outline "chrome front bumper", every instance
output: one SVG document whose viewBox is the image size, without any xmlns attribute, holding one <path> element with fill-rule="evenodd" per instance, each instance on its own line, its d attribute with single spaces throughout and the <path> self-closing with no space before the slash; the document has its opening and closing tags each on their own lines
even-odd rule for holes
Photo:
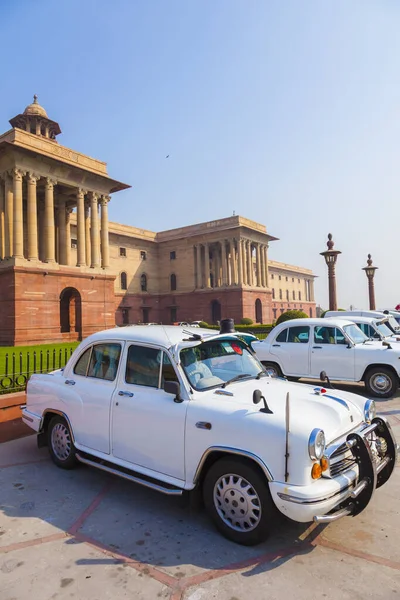
<svg viewBox="0 0 400 600">
<path fill-rule="evenodd" d="M 373 420 L 371 425 L 359 433 L 352 433 L 347 436 L 346 445 L 350 448 L 359 468 L 359 475 L 354 487 L 348 489 L 346 496 L 334 510 L 324 515 L 314 516 L 314 523 L 329 523 L 349 515 L 355 516 L 363 511 L 369 503 L 376 488 L 386 483 L 392 474 L 397 459 L 398 447 L 390 425 L 384 417 L 378 417 Z M 386 440 L 387 448 L 386 453 L 377 465 L 366 436 L 374 432 Z"/>
</svg>

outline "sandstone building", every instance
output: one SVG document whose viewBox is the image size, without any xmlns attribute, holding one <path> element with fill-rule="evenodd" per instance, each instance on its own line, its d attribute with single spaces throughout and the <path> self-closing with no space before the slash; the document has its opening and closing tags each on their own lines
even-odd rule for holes
<svg viewBox="0 0 400 600">
<path fill-rule="evenodd" d="M 258 322 L 270 322 L 289 307 L 300 308 L 315 316 L 313 273 L 309 270 L 268 260 L 268 244 L 276 239 L 267 233 L 265 226 L 238 216 L 156 233 L 108 221 L 108 204 L 111 194 L 130 187 L 109 177 L 105 163 L 59 145 L 56 138 L 61 132 L 59 125 L 50 118 L 34 96 L 34 102 L 9 122 L 13 128 L 0 136 L 0 286 L 1 311 L 0 345 L 13 345 L 80 339 L 99 329 L 136 322 L 171 322 L 187 320 L 203 320 L 214 322 L 228 316 L 238 321 L 245 315 Z"/>
</svg>

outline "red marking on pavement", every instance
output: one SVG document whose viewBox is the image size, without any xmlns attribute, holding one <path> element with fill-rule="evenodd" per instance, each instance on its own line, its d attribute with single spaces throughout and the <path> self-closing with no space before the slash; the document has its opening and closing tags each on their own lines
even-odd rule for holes
<svg viewBox="0 0 400 600">
<path fill-rule="evenodd" d="M 40 459 L 29 461 L 18 463 L 11 463 L 3 465 L 0 465 L 0 470 L 3 469 L 7 468 L 14 467 L 29 465 L 35 464 L 43 462 L 49 462 L 49 459 L 45 458 L 41 458 L 43 459 Z"/>
<path fill-rule="evenodd" d="M 183 589 L 179 589 L 177 590 L 173 590 L 171 596 L 170 595 L 170 600 L 181 600 L 183 596 L 183 594 L 185 590 Z"/>
<path fill-rule="evenodd" d="M 125 554 L 117 551 L 111 547 L 85 535 L 77 532 L 73 537 L 78 541 L 86 543 L 89 545 L 101 550 L 107 555 L 112 557 L 120 561 L 138 571 L 155 579 L 161 583 L 170 587 L 176 587 L 177 578 L 163 572 L 149 564 L 138 561 Z"/>
<path fill-rule="evenodd" d="M 346 547 L 340 545 L 332 542 L 321 536 L 315 541 L 315 545 L 320 546 L 362 559 L 397 570 L 400 570 L 400 562 L 394 561 L 375 555 L 370 554 L 360 551 Z"/>
<path fill-rule="evenodd" d="M 47 536 L 43 537 L 25 541 L 14 543 L 7 546 L 0 547 L 0 553 L 5 553 L 33 546 L 44 544 L 50 542 L 55 541 L 66 538 L 66 533 L 57 533 Z"/>
<path fill-rule="evenodd" d="M 112 481 L 106 483 L 106 484 L 100 492 L 96 497 L 86 509 L 72 525 L 68 530 L 68 534 L 73 535 L 77 533 L 82 526 L 86 520 L 97 508 L 112 487 Z"/>
</svg>

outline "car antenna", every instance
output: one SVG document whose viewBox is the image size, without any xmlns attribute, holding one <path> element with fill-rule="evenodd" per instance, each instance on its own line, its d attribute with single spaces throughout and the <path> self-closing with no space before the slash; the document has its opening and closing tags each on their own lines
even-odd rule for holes
<svg viewBox="0 0 400 600">
<path fill-rule="evenodd" d="M 183 334 L 191 336 L 189 338 L 184 340 L 185 341 L 196 341 L 198 340 L 203 341 L 203 338 L 201 334 L 199 334 L 183 329 L 182 332 Z"/>
</svg>

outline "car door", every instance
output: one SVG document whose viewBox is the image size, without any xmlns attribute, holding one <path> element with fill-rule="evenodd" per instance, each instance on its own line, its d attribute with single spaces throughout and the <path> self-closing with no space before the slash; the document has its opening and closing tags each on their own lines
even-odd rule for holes
<svg viewBox="0 0 400 600">
<path fill-rule="evenodd" d="M 121 342 L 108 342 L 93 344 L 80 355 L 71 371 L 66 378 L 65 384 L 71 387 L 71 391 L 76 400 L 75 407 L 75 417 L 73 421 L 74 436 L 78 443 L 90 449 L 109 454 L 110 450 L 110 412 L 111 402 L 116 385 L 120 357 L 123 345 Z"/>
<path fill-rule="evenodd" d="M 179 479 L 184 480 L 184 439 L 185 423 L 188 401 L 175 402 L 173 396 L 163 391 L 164 380 L 179 381 L 179 378 L 170 360 L 168 353 L 158 348 L 135 343 L 127 345 L 117 388 L 112 405 L 112 452 L 115 457 L 141 467 Z"/>
<path fill-rule="evenodd" d="M 355 351 L 354 346 L 348 347 L 348 342 L 343 332 L 338 327 L 320 326 L 313 326 L 313 338 L 311 346 L 311 377 L 315 378 L 319 378 L 320 372 L 324 370 L 331 379 L 355 381 Z"/>
<path fill-rule="evenodd" d="M 309 350 L 310 328 L 308 325 L 303 325 L 299 326 L 290 326 L 280 332 L 271 345 L 271 354 L 277 356 L 280 364 L 285 375 L 308 376 L 310 371 L 309 362 Z"/>
</svg>

